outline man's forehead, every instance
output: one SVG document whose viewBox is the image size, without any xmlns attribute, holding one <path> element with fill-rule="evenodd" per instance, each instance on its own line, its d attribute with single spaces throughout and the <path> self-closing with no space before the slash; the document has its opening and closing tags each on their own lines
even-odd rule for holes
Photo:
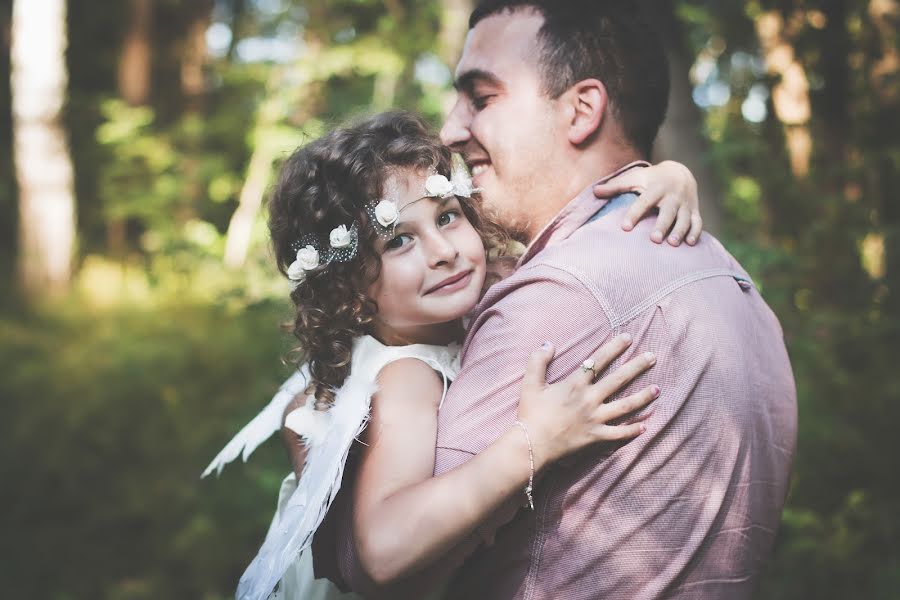
<svg viewBox="0 0 900 600">
<path fill-rule="evenodd" d="M 482 19 L 468 32 L 462 56 L 456 70 L 456 76 L 458 82 L 471 72 L 492 73 L 501 77 L 506 72 L 522 65 L 523 60 L 533 61 L 536 57 L 538 33 L 545 20 L 540 13 L 530 9 L 521 9 L 516 11 L 499 13 Z"/>
</svg>

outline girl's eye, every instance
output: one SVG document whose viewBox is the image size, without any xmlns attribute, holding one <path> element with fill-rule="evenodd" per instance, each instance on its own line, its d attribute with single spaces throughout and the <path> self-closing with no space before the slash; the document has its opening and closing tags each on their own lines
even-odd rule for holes
<svg viewBox="0 0 900 600">
<path fill-rule="evenodd" d="M 449 225 L 452 222 L 460 218 L 460 213 L 456 210 L 450 210 L 441 214 L 438 218 L 438 225 L 443 226 Z"/>
<path fill-rule="evenodd" d="M 388 241 L 385 245 L 385 250 L 389 250 L 396 249 L 400 248 L 408 243 L 403 240 L 411 241 L 411 237 L 407 234 L 402 234 L 395 237 Z"/>
</svg>

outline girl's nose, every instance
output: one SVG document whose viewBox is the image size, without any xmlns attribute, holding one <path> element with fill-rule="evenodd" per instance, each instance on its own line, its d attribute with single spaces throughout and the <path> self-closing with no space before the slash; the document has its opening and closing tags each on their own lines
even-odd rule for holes
<svg viewBox="0 0 900 600">
<path fill-rule="evenodd" d="M 459 254 L 458 250 L 454 244 L 444 236 L 439 234 L 435 234 L 429 244 L 429 262 L 431 267 L 434 268 L 454 263 Z"/>
</svg>

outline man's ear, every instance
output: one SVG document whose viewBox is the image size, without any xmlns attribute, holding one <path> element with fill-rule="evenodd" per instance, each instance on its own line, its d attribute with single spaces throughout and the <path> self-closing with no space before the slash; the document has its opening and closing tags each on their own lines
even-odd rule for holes
<svg viewBox="0 0 900 600">
<path fill-rule="evenodd" d="M 604 118 L 608 105 L 608 95 L 604 84 L 596 79 L 586 79 L 576 83 L 566 94 L 570 103 L 571 122 L 569 123 L 568 140 L 574 145 L 581 145 L 599 130 Z"/>
</svg>

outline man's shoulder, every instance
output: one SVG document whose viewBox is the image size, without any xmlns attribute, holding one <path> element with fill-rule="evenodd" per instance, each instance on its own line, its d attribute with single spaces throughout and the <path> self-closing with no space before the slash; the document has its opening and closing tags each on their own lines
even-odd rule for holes
<svg viewBox="0 0 900 600">
<path fill-rule="evenodd" d="M 556 287 L 556 293 L 573 298 L 589 298 L 595 306 L 599 306 L 611 321 L 618 321 L 617 315 L 629 314 L 648 300 L 669 293 L 683 284 L 712 273 L 733 273 L 745 277 L 746 273 L 717 240 L 706 233 L 696 247 L 684 245 L 677 247 L 652 242 L 649 237 L 655 221 L 647 219 L 630 232 L 621 230 L 615 215 L 588 223 L 567 238 L 538 252 L 509 279 L 503 295 L 537 298 L 543 303 Z M 506 299 L 498 296 L 494 302 Z"/>
<path fill-rule="evenodd" d="M 489 289 L 476 309 L 475 316 L 482 314 L 489 310 L 498 311 L 510 311 L 514 314 L 530 314 L 538 310 L 549 319 L 553 318 L 552 310 L 554 306 L 567 308 L 566 313 L 578 308 L 589 308 L 601 303 L 596 290 L 577 268 L 562 256 L 557 256 L 553 253 L 543 254 L 520 266 L 515 272 Z"/>
</svg>

